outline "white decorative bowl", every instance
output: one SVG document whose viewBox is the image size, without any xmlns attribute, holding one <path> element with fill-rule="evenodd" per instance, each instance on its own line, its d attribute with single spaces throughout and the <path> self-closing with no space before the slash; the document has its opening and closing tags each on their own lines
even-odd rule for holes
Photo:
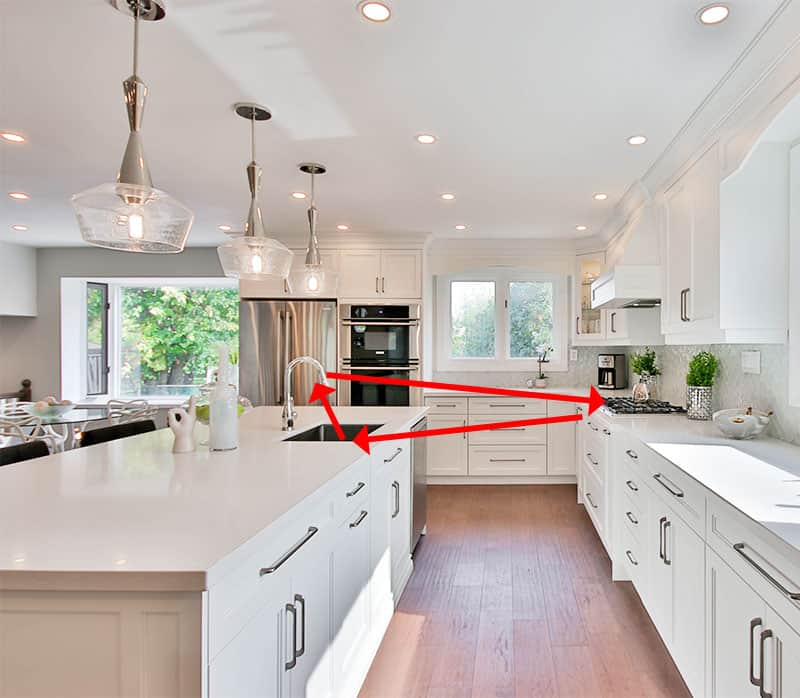
<svg viewBox="0 0 800 698">
<path fill-rule="evenodd" d="M 716 426 L 725 436 L 735 439 L 748 439 L 753 438 L 761 434 L 770 422 L 770 418 L 767 413 L 755 410 L 749 416 L 743 408 L 736 408 L 717 411 L 713 415 L 713 421 Z"/>
<path fill-rule="evenodd" d="M 64 405 L 58 404 L 49 406 L 45 409 L 37 409 L 34 405 L 26 406 L 26 411 L 33 416 L 42 417 L 60 417 L 74 409 L 75 409 L 75 405 L 72 403 Z"/>
</svg>

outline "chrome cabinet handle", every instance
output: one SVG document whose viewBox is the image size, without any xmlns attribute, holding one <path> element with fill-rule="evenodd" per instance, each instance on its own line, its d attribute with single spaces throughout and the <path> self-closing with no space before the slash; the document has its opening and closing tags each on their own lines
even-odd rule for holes
<svg viewBox="0 0 800 698">
<path fill-rule="evenodd" d="M 750 664 L 749 671 L 749 675 L 750 683 L 756 687 L 760 687 L 762 683 L 762 679 L 755 676 L 754 655 L 754 639 L 753 632 L 755 629 L 763 624 L 763 620 L 758 617 L 751 619 L 749 634 L 749 660 Z"/>
<path fill-rule="evenodd" d="M 384 293 L 385 293 L 385 277 L 381 277 L 381 292 Z"/>
<path fill-rule="evenodd" d="M 626 555 L 632 564 L 638 566 L 638 561 L 633 557 L 632 552 L 633 551 L 627 550 L 626 551 Z"/>
<path fill-rule="evenodd" d="M 301 634 L 300 632 L 301 642 L 300 649 L 295 649 L 294 655 L 296 659 L 300 657 L 305 653 L 306 635 L 306 606 L 304 597 L 299 594 L 295 594 L 294 599 L 296 604 L 300 605 L 302 609 L 302 621 L 300 624 Z"/>
<path fill-rule="evenodd" d="M 375 279 L 375 291 L 377 295 L 379 292 L 379 277 L 376 276 Z"/>
<path fill-rule="evenodd" d="M 626 483 L 630 490 L 631 490 L 638 493 L 639 489 L 632 480 L 627 480 Z"/>
<path fill-rule="evenodd" d="M 616 333 L 615 321 L 617 312 L 612 312 L 610 317 L 611 321 L 611 331 L 612 333 Z"/>
<path fill-rule="evenodd" d="M 586 453 L 587 458 L 592 464 L 592 465 L 596 466 L 600 463 L 599 462 L 595 460 L 590 452 Z"/>
<path fill-rule="evenodd" d="M 512 458 L 504 459 L 490 458 L 489 461 L 491 463 L 505 463 L 503 462 L 512 463 L 522 463 L 526 462 L 526 458 L 515 458 L 517 459 Z"/>
<path fill-rule="evenodd" d="M 667 520 L 666 517 L 662 517 L 659 521 L 659 557 L 663 562 L 665 559 L 665 555 L 664 548 L 665 550 L 664 535 L 664 524 Z"/>
<path fill-rule="evenodd" d="M 491 404 L 487 405 L 491 408 L 501 408 L 508 407 L 523 408 L 527 406 L 524 404 Z"/>
<path fill-rule="evenodd" d="M 462 436 L 463 440 L 466 440 L 467 438 L 467 434 L 466 429 L 462 432 Z M 466 420 L 462 420 L 462 424 L 465 429 L 467 425 L 467 421 Z"/>
<path fill-rule="evenodd" d="M 318 532 L 318 527 L 310 526 L 306 534 L 289 550 L 285 553 L 274 563 L 268 567 L 261 568 L 259 572 L 260 577 L 275 572 L 304 545 Z"/>
<path fill-rule="evenodd" d="M 397 448 L 393 455 L 387 459 L 384 459 L 384 463 L 389 463 L 393 461 L 396 457 L 402 453 L 402 448 Z"/>
<path fill-rule="evenodd" d="M 604 435 L 609 436 L 613 435 L 612 434 L 609 429 L 604 428 L 602 431 Z"/>
<path fill-rule="evenodd" d="M 592 508 L 597 509 L 598 507 L 593 501 L 592 496 L 591 498 L 591 493 L 587 492 L 585 496 L 586 496 L 587 500 L 589 501 Z"/>
<path fill-rule="evenodd" d="M 349 526 L 352 529 L 358 527 L 363 521 L 367 517 L 368 513 L 366 510 L 361 510 L 359 517 L 355 521 L 350 523 Z"/>
<path fill-rule="evenodd" d="M 769 629 L 765 629 L 760 634 L 760 655 L 759 662 L 760 676 L 759 693 L 762 698 L 772 698 L 773 694 L 764 690 L 765 657 L 765 648 L 766 640 L 773 637 L 773 632 Z"/>
<path fill-rule="evenodd" d="M 738 553 L 753 567 L 785 596 L 792 601 L 800 601 L 800 592 L 796 591 L 791 591 L 784 586 L 763 567 L 746 553 L 744 550 L 745 547 L 749 547 L 746 543 L 741 542 L 733 545 L 734 550 Z"/>
<path fill-rule="evenodd" d="M 652 476 L 658 483 L 674 496 L 678 498 L 684 497 L 684 492 L 673 483 L 665 476 L 660 473 L 657 473 Z"/>
<path fill-rule="evenodd" d="M 587 426 L 596 432 L 599 431 L 598 427 L 594 426 L 594 425 L 591 421 L 587 421 Z"/>
<path fill-rule="evenodd" d="M 638 454 L 634 451 L 631 449 L 627 449 L 625 452 L 630 458 L 634 460 L 638 460 Z"/>
<path fill-rule="evenodd" d="M 297 663 L 297 654 L 296 650 L 297 636 L 297 610 L 293 604 L 287 603 L 285 607 L 286 614 L 292 614 L 292 631 L 291 658 L 285 664 L 285 670 L 288 671 L 294 669 Z"/>
<path fill-rule="evenodd" d="M 638 525 L 639 521 L 630 511 L 626 511 L 626 516 L 634 525 Z"/>
<path fill-rule="evenodd" d="M 671 521 L 666 519 L 663 527 L 664 531 L 664 556 L 663 560 L 665 565 L 671 565 L 671 558 L 668 557 L 668 529 L 671 528 Z"/>
<path fill-rule="evenodd" d="M 392 518 L 396 518 L 400 511 L 400 485 L 398 481 L 392 481 L 392 487 L 394 491 L 394 510 L 392 513 Z"/>
<path fill-rule="evenodd" d="M 349 498 L 356 495 L 359 491 L 365 487 L 365 483 L 360 481 L 359 481 L 356 486 L 355 488 L 350 491 L 346 492 L 346 497 Z"/>
<path fill-rule="evenodd" d="M 435 403 L 435 407 L 440 408 L 456 408 L 458 404 L 452 403 Z"/>
<path fill-rule="evenodd" d="M 576 319 L 576 335 L 580 335 L 581 334 L 580 327 L 580 316 L 577 316 Z"/>
<path fill-rule="evenodd" d="M 690 318 L 688 315 L 688 295 L 690 291 L 690 288 L 686 288 L 681 290 L 680 302 L 680 319 L 685 322 L 689 322 Z"/>
</svg>

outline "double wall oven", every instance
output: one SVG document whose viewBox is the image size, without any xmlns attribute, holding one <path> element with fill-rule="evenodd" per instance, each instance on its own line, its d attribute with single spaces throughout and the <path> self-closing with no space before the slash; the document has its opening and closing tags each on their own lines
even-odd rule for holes
<svg viewBox="0 0 800 698">
<path fill-rule="evenodd" d="M 365 305 L 345 304 L 340 307 L 340 371 L 364 376 L 408 380 L 419 380 L 420 305 Z M 413 406 L 422 404 L 422 393 L 421 388 L 354 381 L 340 381 L 338 386 L 339 404 L 361 406 Z"/>
</svg>

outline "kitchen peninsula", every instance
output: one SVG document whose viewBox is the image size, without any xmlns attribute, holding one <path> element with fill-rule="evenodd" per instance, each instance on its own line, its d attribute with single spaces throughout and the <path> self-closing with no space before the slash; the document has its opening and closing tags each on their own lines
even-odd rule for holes
<svg viewBox="0 0 800 698">
<path fill-rule="evenodd" d="M 0 695 L 124 696 L 269 695 L 350 695 L 357 692 L 392 615 L 394 604 L 411 572 L 409 541 L 410 459 L 408 440 L 375 443 L 369 456 L 350 443 L 283 442 L 279 407 L 263 407 L 245 414 L 240 420 L 240 448 L 214 454 L 201 445 L 195 453 L 171 454 L 172 434 L 165 430 L 35 460 L 0 470 Z M 377 433 L 405 432 L 427 412 L 425 407 L 407 408 L 337 408 L 342 423 L 383 425 Z M 327 421 L 322 408 L 300 406 L 296 433 Z M 206 429 L 197 427 L 198 441 L 206 439 Z"/>
</svg>

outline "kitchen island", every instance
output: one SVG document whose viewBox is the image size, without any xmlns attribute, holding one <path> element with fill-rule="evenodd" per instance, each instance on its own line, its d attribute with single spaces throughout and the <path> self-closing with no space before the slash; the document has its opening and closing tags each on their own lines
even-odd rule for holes
<svg viewBox="0 0 800 698">
<path fill-rule="evenodd" d="M 172 434 L 165 430 L 4 467 L 0 476 L 0 696 L 266 695 L 351 695 L 356 693 L 393 611 L 393 602 L 412 572 L 409 545 L 410 457 L 406 439 L 375 444 L 369 456 L 351 443 L 283 442 L 279 407 L 256 408 L 240 419 L 240 447 L 232 452 L 210 453 L 203 445 L 190 454 L 171 454 Z M 424 415 L 426 408 L 336 408 L 342 423 L 383 425 L 376 433 L 405 432 Z M 328 421 L 321 407 L 299 407 L 296 433 Z M 197 441 L 206 441 L 208 430 L 198 425 Z"/>
</svg>

